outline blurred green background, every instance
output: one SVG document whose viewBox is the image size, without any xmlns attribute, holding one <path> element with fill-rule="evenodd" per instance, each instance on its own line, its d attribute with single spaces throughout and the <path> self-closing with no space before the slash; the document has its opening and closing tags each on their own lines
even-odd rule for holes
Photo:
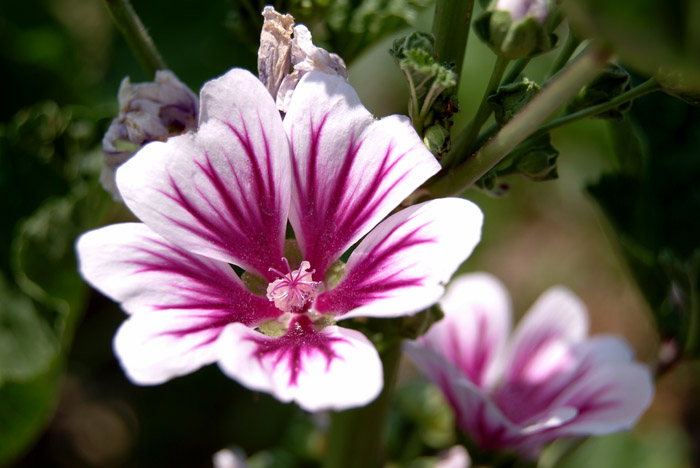
<svg viewBox="0 0 700 468">
<path fill-rule="evenodd" d="M 104 224 L 130 219 L 129 213 L 103 192 L 97 181 L 101 160 L 101 138 L 117 110 L 116 92 L 124 75 L 139 83 L 148 79 L 116 29 L 103 2 L 94 0 L 30 0 L 0 3 L 0 72 L 6 90 L 0 103 L 0 195 L 3 210 L 0 243 L 0 465 L 23 467 L 208 467 L 215 451 L 231 445 L 257 455 L 256 466 L 316 466 L 324 441 L 321 433 L 327 422 L 325 415 L 310 417 L 291 405 L 280 404 L 267 395 L 252 393 L 222 375 L 214 365 L 157 387 L 136 387 L 126 380 L 111 350 L 111 340 L 124 315 L 117 306 L 86 287 L 76 273 L 72 242 L 79 233 Z M 541 292 L 557 283 L 572 288 L 590 308 L 593 333 L 620 333 L 631 342 L 641 360 L 651 363 L 657 356 L 659 339 L 652 313 L 625 263 L 616 232 L 585 189 L 604 173 L 620 168 L 607 121 L 579 122 L 553 133 L 554 144 L 560 152 L 558 180 L 535 184 L 522 179 L 510 180 L 510 194 L 499 200 L 474 191 L 467 193 L 485 212 L 483 241 L 461 271 L 486 270 L 500 277 L 510 289 L 517 312 L 523 314 Z M 377 116 L 406 112 L 407 93 L 401 74 L 388 53 L 393 38 L 412 27 L 430 30 L 432 2 L 403 0 L 391 2 L 283 2 L 277 6 L 310 26 L 318 43 L 346 58 L 352 82 L 367 107 Z M 220 0 L 205 2 L 140 0 L 133 3 L 170 68 L 196 93 L 204 82 L 235 66 L 255 71 L 261 4 Z M 660 380 L 653 405 L 633 432 L 590 440 L 558 467 L 700 467 L 700 379 L 696 362 L 678 364 Z M 405 365 L 392 415 L 389 454 L 399 462 L 442 449 L 455 441 L 450 416 L 439 396 Z M 700 154 L 700 113 L 673 98 L 657 93 L 637 100 L 628 118 L 659 134 L 647 133 L 645 145 L 675 145 Z M 461 82 L 458 127 L 472 117 L 496 57 L 475 37 L 470 39 Z M 529 78 L 541 80 L 557 52 L 551 52 L 534 61 L 526 71 Z M 566 444 L 557 444 L 544 455 L 541 466 L 549 466 Z M 672 199 L 649 205 L 647 217 L 655 217 Z M 696 225 L 698 212 L 684 213 L 691 225 Z"/>
</svg>

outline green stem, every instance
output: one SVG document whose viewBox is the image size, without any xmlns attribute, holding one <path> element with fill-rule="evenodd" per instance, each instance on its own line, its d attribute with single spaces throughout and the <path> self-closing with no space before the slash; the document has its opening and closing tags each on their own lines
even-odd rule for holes
<svg viewBox="0 0 700 468">
<path fill-rule="evenodd" d="M 154 77 L 157 70 L 167 69 L 166 65 L 147 32 L 142 22 L 136 14 L 128 0 L 104 0 L 107 6 L 115 23 L 121 32 L 146 73 L 150 78 Z"/>
<path fill-rule="evenodd" d="M 523 141 L 554 112 L 573 97 L 585 85 L 597 76 L 603 65 L 607 62 L 608 56 L 590 48 L 581 54 L 563 70 L 517 115 L 504 126 L 501 131 L 473 156 L 458 167 L 433 181 L 425 188 L 434 197 L 458 195 L 471 186 L 481 177 L 504 158 L 516 146 Z"/>
<path fill-rule="evenodd" d="M 577 112 L 565 115 L 551 121 L 537 129 L 532 135 L 534 137 L 539 136 L 561 126 L 586 118 L 591 117 L 617 107 L 628 102 L 661 88 L 653 77 L 645 82 L 614 98 L 609 101 L 583 109 Z"/>
<path fill-rule="evenodd" d="M 520 58 L 515 61 L 510 69 L 501 83 L 501 86 L 514 82 L 520 74 L 526 68 L 529 63 L 531 59 L 529 58 Z"/>
<path fill-rule="evenodd" d="M 563 68 L 569 60 L 581 42 L 574 33 L 574 32 L 570 30 L 567 40 L 553 64 L 547 75 L 548 78 L 553 76 Z"/>
<path fill-rule="evenodd" d="M 470 152 L 478 136 L 480 130 L 484 123 L 488 118 L 491 112 L 491 108 L 488 102 L 488 98 L 497 90 L 510 59 L 498 55 L 494 65 L 491 76 L 484 92 L 479 106 L 473 119 L 468 125 L 463 138 L 458 138 L 453 148 L 443 160 L 443 166 L 459 164 Z"/>
<path fill-rule="evenodd" d="M 432 28 L 432 32 L 435 37 L 435 52 L 439 60 L 445 62 L 454 62 L 458 80 L 455 88 L 458 89 L 461 72 L 467 44 L 473 9 L 474 0 L 436 0 L 435 13 Z"/>
<path fill-rule="evenodd" d="M 384 371 L 384 387 L 379 397 L 367 406 L 331 414 L 331 421 L 326 458 L 323 465 L 324 468 L 373 468 L 382 466 L 385 434 L 385 424 L 390 404 L 390 400 L 401 355 L 401 344 L 398 340 L 386 348 L 381 354 Z"/>
</svg>

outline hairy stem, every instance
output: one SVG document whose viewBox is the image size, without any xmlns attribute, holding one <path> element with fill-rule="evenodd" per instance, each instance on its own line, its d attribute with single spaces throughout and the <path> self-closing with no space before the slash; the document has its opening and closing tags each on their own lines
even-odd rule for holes
<svg viewBox="0 0 700 468">
<path fill-rule="evenodd" d="M 367 406 L 336 413 L 332 413 L 326 458 L 323 465 L 324 468 L 364 468 L 379 467 L 383 465 L 385 432 L 385 423 L 389 408 L 390 400 L 401 355 L 401 344 L 399 340 L 385 348 L 381 355 L 384 371 L 384 387 L 379 397 Z"/>
<path fill-rule="evenodd" d="M 566 42 L 562 48 L 559 54 L 553 63 L 552 66 L 547 75 L 547 77 L 551 77 L 561 70 L 566 64 L 569 60 L 581 42 L 576 36 L 573 31 L 570 31 Z"/>
<path fill-rule="evenodd" d="M 128 0 L 104 0 L 116 25 L 121 32 L 146 73 L 152 80 L 157 70 L 167 69 L 166 65 L 141 21 Z"/>
<path fill-rule="evenodd" d="M 450 152 L 443 160 L 443 166 L 459 164 L 466 157 L 473 146 L 481 128 L 491 113 L 491 109 L 487 101 L 490 96 L 495 93 L 499 86 L 504 72 L 510 60 L 497 55 L 497 59 L 494 65 L 491 76 L 484 92 L 479 106 L 474 117 L 465 130 L 464 136 L 457 139 L 455 144 Z"/>
<path fill-rule="evenodd" d="M 582 87 L 595 78 L 608 59 L 608 55 L 589 47 L 555 77 L 550 82 L 523 110 L 510 121 L 483 147 L 469 159 L 456 168 L 433 180 L 425 187 L 432 197 L 440 197 L 458 195 L 471 186 L 481 177 L 504 158 L 509 152 L 530 135 L 548 118 L 558 109 L 572 98 Z"/>
<path fill-rule="evenodd" d="M 534 132 L 532 136 L 539 136 L 561 126 L 586 118 L 591 117 L 617 107 L 629 101 L 631 101 L 644 95 L 660 89 L 659 85 L 653 77 L 645 82 L 614 98 L 609 101 L 583 109 L 574 113 L 564 115 L 543 125 Z"/>
<path fill-rule="evenodd" d="M 456 88 L 458 88 L 469 32 L 472 16 L 474 0 L 437 0 L 435 6 L 435 14 L 432 27 L 432 32 L 435 37 L 435 52 L 439 60 L 445 62 L 455 62 L 455 71 L 458 75 Z"/>
</svg>

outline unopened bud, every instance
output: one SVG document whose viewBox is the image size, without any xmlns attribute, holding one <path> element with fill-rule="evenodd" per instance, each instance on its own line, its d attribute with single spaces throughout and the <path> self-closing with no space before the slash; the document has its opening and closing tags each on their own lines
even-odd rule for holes
<svg viewBox="0 0 700 468">
<path fill-rule="evenodd" d="M 548 13 L 548 0 L 498 0 L 475 21 L 475 29 L 478 34 L 497 54 L 510 59 L 527 58 L 549 51 L 556 44 L 556 38 L 548 29 L 545 23 Z"/>
<path fill-rule="evenodd" d="M 154 141 L 165 141 L 170 137 L 196 129 L 198 118 L 198 98 L 171 71 L 161 70 L 156 72 L 155 81 L 131 85 L 129 77 L 124 78 L 120 86 L 118 97 L 120 110 L 118 115 L 112 122 L 102 141 L 105 162 L 100 178 L 102 185 L 117 200 L 121 199 L 114 180 L 116 169 L 147 143 Z"/>
<path fill-rule="evenodd" d="M 498 88 L 497 92 L 488 97 L 488 101 L 493 109 L 496 122 L 502 127 L 524 108 L 541 89 L 537 83 L 524 78 L 522 81 L 505 85 Z"/>
<path fill-rule="evenodd" d="M 593 106 L 607 102 L 631 89 L 631 81 L 629 73 L 621 67 L 612 64 L 597 77 L 580 91 L 577 96 L 567 107 L 567 112 L 572 113 Z M 595 117 L 618 121 L 624 120 L 623 113 L 627 111 L 631 106 L 631 100 L 615 108 L 596 115 Z"/>
<path fill-rule="evenodd" d="M 678 98 L 691 105 L 700 106 L 700 72 L 685 71 L 664 69 L 660 69 L 656 74 L 655 78 L 664 92 Z"/>
</svg>

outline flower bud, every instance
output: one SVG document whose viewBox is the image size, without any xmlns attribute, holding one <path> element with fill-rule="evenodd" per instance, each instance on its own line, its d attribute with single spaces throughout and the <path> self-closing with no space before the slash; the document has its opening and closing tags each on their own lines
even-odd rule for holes
<svg viewBox="0 0 700 468">
<path fill-rule="evenodd" d="M 612 64 L 590 83 L 584 87 L 567 107 L 567 112 L 572 113 L 593 106 L 607 102 L 631 89 L 631 81 L 629 73 L 621 67 Z M 623 112 L 627 112 L 633 103 L 629 101 L 615 108 L 596 115 L 595 117 L 618 121 L 624 120 Z"/>
<path fill-rule="evenodd" d="M 700 106 L 700 72 L 694 72 L 675 70 L 671 70 L 662 68 L 656 73 L 655 77 L 661 88 L 664 92 L 678 98 L 691 105 Z"/>
<path fill-rule="evenodd" d="M 487 101 L 492 106 L 496 122 L 502 127 L 524 108 L 541 89 L 538 84 L 525 78 L 522 81 L 505 85 L 498 88 L 497 92 L 490 96 Z"/>
<path fill-rule="evenodd" d="M 448 130 L 441 125 L 431 125 L 425 132 L 423 139 L 425 145 L 434 155 L 438 156 L 443 155 L 449 150 L 450 144 L 450 135 Z"/>
<path fill-rule="evenodd" d="M 525 146 L 520 154 L 515 157 L 515 161 L 513 167 L 515 172 L 532 181 L 546 181 L 558 178 L 557 165 L 557 160 L 559 153 L 551 144 L 549 135 L 546 136 L 538 139 Z"/>
<path fill-rule="evenodd" d="M 475 21 L 475 29 L 479 36 L 498 54 L 504 57 L 512 59 L 532 57 L 550 50 L 556 44 L 556 38 L 548 29 L 545 24 L 548 13 L 548 0 L 498 0 Z"/>
<path fill-rule="evenodd" d="M 164 141 L 171 137 L 197 128 L 198 110 L 198 99 L 170 70 L 161 70 L 156 72 L 155 81 L 131 85 L 129 77 L 125 77 L 121 83 L 118 96 L 120 113 L 112 122 L 102 141 L 105 165 L 103 167 L 100 180 L 104 188 L 113 195 L 115 200 L 121 199 L 115 183 L 115 175 L 116 169 L 147 143 L 154 141 Z"/>
</svg>

